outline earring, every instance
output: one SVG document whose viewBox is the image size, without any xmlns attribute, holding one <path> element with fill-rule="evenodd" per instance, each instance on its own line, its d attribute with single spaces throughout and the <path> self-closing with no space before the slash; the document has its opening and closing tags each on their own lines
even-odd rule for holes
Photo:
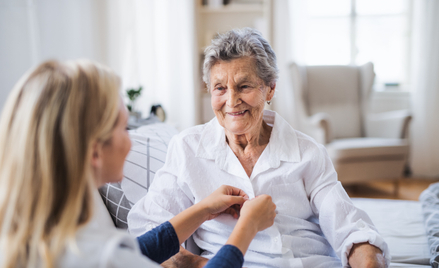
<svg viewBox="0 0 439 268">
<path fill-rule="evenodd" d="M 271 105 L 271 101 L 267 101 L 267 104 L 270 105 Z"/>
</svg>

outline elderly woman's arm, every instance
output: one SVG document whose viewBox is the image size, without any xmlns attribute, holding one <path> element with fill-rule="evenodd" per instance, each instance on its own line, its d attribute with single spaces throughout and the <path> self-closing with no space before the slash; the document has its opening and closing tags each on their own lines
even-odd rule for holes
<svg viewBox="0 0 439 268">
<path fill-rule="evenodd" d="M 310 165 L 316 167 L 313 172 L 305 181 L 305 185 L 315 214 L 318 215 L 320 226 L 325 236 L 341 260 L 344 267 L 387 267 L 390 262 L 390 256 L 388 250 L 387 245 L 376 229 L 369 217 L 365 212 L 355 207 L 343 188 L 340 182 L 337 181 L 337 174 L 325 149 L 322 145 L 318 145 L 318 149 L 313 152 L 316 156 Z"/>
</svg>

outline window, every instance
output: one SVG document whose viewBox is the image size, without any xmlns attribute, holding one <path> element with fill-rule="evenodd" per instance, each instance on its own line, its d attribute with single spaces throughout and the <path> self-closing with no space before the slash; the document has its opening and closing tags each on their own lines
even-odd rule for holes
<svg viewBox="0 0 439 268">
<path fill-rule="evenodd" d="M 322 65 L 353 64 L 360 65 L 370 61 L 374 63 L 376 75 L 375 84 L 376 90 L 390 89 L 394 88 L 404 89 L 408 83 L 409 72 L 410 16 L 410 0 L 309 0 L 307 4 L 307 9 L 305 31 L 305 38 L 304 61 L 310 65 Z"/>
</svg>

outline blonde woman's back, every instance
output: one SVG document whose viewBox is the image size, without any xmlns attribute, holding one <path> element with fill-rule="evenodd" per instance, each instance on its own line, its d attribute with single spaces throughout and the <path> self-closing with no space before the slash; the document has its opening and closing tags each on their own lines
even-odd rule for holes
<svg viewBox="0 0 439 268">
<path fill-rule="evenodd" d="M 69 268 L 75 268 L 79 267 L 84 268 L 103 268 L 130 267 L 155 268 L 160 266 L 141 255 L 138 244 L 135 238 L 123 231 L 119 230 L 100 227 L 92 221 L 78 231 L 76 236 L 77 246 L 77 250 L 70 246 L 60 257 L 57 263 L 56 267 Z"/>
</svg>

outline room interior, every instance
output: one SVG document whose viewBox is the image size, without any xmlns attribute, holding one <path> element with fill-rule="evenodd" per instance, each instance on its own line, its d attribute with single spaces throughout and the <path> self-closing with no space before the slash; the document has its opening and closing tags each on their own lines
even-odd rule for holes
<svg viewBox="0 0 439 268">
<path fill-rule="evenodd" d="M 318 139 L 321 134 L 310 132 L 303 122 L 300 98 L 290 65 L 294 63 L 301 65 L 361 65 L 372 61 L 375 75 L 368 99 L 368 112 L 372 114 L 404 110 L 412 117 L 406 138 L 409 145 L 407 164 L 399 179 L 403 188 L 405 183 L 426 185 L 439 179 L 439 143 L 436 138 L 439 131 L 436 121 L 439 84 L 434 74 L 438 69 L 439 60 L 434 45 L 437 40 L 432 31 L 439 31 L 434 25 L 435 9 L 429 9 L 423 1 L 401 0 L 372 1 L 350 0 L 325 1 L 279 0 L 243 0 L 221 1 L 200 0 L 170 1 L 48 1 L 22 1 L 1 1 L 0 62 L 0 108 L 18 78 L 31 67 L 46 59 L 59 59 L 90 58 L 108 65 L 122 77 L 123 83 L 122 90 L 143 85 L 144 89 L 135 106 L 144 119 L 149 116 L 150 108 L 153 104 L 160 104 L 166 113 L 168 123 L 181 130 L 197 124 L 208 122 L 213 116 L 210 104 L 210 98 L 201 79 L 201 67 L 203 59 L 203 51 L 214 35 L 233 28 L 252 27 L 260 31 L 271 43 L 277 55 L 280 72 L 276 95 L 272 105 L 266 108 L 278 112 L 295 128 Z M 349 126 L 336 125 L 337 131 Z M 356 195 L 361 195 L 361 187 L 357 187 Z M 387 198 L 395 198 L 395 194 L 390 194 Z M 390 126 L 384 126 L 380 129 L 387 130 Z"/>
<path fill-rule="evenodd" d="M 122 77 L 121 93 L 127 102 L 126 89 L 144 87 L 136 102 L 136 111 L 144 118 L 149 118 L 152 105 L 159 105 L 166 114 L 166 124 L 179 131 L 209 121 L 214 115 L 211 109 L 210 96 L 201 78 L 204 49 L 215 35 L 234 28 L 251 27 L 259 30 L 270 43 L 276 53 L 280 74 L 273 103 L 265 108 L 277 112 L 295 128 L 326 144 L 325 139 L 353 126 L 351 121 L 327 127 L 333 119 L 328 119 L 330 112 L 309 107 L 309 80 L 304 94 L 298 81 L 309 74 L 303 71 L 318 66 L 356 68 L 371 63 L 370 82 L 366 98 L 356 104 L 348 103 L 349 107 L 357 106 L 360 119 L 375 119 L 378 131 L 370 136 L 398 140 L 404 144 L 400 149 L 398 159 L 391 168 L 398 175 L 380 176 L 385 172 L 379 172 L 371 178 L 358 180 L 353 174 L 354 183 L 343 184 L 350 197 L 406 200 L 398 207 L 406 206 L 409 212 L 395 216 L 407 215 L 407 225 L 414 219 L 422 234 L 405 240 L 392 240 L 392 246 L 409 241 L 414 253 L 399 260 L 393 267 L 424 267 L 429 254 L 426 238 L 422 225 L 419 202 L 411 203 L 407 200 L 418 200 L 421 193 L 431 184 L 439 181 L 439 125 L 437 119 L 439 110 L 439 2 L 426 0 L 159 0 L 78 0 L 72 1 L 42 0 L 0 0 L 0 108 L 2 108 L 9 93 L 21 75 L 44 60 L 88 58 L 106 64 Z M 361 198 L 356 204 L 372 212 L 383 204 L 382 214 L 373 216 L 374 221 L 394 207 L 396 203 L 364 203 Z M 370 130 L 367 126 L 361 126 L 354 137 L 365 138 Z M 375 155 L 367 159 L 389 166 L 387 162 L 383 164 L 382 157 Z M 356 74 L 353 84 L 365 83 L 365 79 Z M 383 226 L 388 223 L 381 220 L 377 226 Z M 344 92 L 337 100 L 351 94 Z M 298 66 L 295 74 L 291 65 Z M 388 146 L 380 151 L 389 152 Z M 308 128 L 310 121 L 315 129 Z M 329 94 L 324 103 L 334 95 Z M 388 120 L 378 122 L 378 117 Z M 352 79 L 342 76 L 340 80 Z M 416 254 L 424 256 L 421 261 Z"/>
</svg>

